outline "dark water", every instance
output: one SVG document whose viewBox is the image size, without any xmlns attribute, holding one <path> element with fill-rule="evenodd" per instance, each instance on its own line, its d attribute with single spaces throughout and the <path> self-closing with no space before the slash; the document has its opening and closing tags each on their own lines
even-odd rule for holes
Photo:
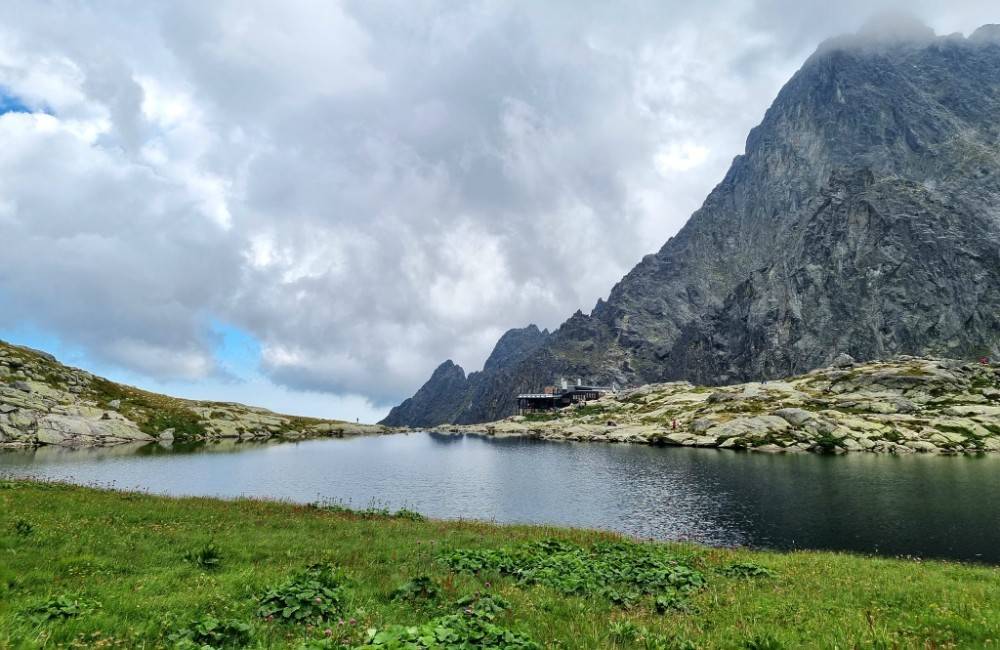
<svg viewBox="0 0 1000 650">
<path fill-rule="evenodd" d="M 420 434 L 276 444 L 217 443 L 194 450 L 165 450 L 159 447 L 68 450 L 54 448 L 0 453 L 0 474 L 41 477 L 177 495 L 250 496 L 302 501 L 336 501 L 354 506 L 409 507 L 432 517 L 463 518 L 612 529 L 640 537 L 693 540 L 718 545 L 838 549 L 879 554 L 950 558 L 1000 563 L 1000 457 L 889 456 L 858 454 L 839 456 L 753 454 L 714 450 L 443 436 Z"/>
</svg>

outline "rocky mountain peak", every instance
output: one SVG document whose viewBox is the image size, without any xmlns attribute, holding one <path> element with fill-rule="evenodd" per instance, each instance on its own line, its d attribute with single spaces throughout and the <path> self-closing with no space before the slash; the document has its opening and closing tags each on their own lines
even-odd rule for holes
<svg viewBox="0 0 1000 650">
<path fill-rule="evenodd" d="M 988 24 L 982 26 L 973 32 L 969 37 L 970 42 L 978 44 L 989 44 L 1000 45 L 1000 24 Z"/>
<path fill-rule="evenodd" d="M 422 414 L 414 419 L 395 409 L 386 423 L 422 425 L 496 420 L 513 412 L 517 391 L 535 390 L 564 376 L 586 376 L 603 383 L 635 384 L 682 379 L 714 384 L 797 374 L 822 365 L 842 351 L 862 361 L 904 354 L 969 358 L 1000 355 L 1000 123 L 1000 47 L 994 46 L 999 29 L 988 25 L 966 38 L 936 37 L 926 27 L 905 19 L 883 17 L 856 34 L 825 42 L 783 88 L 724 177 L 682 229 L 655 254 L 645 256 L 588 316 L 579 311 L 534 348 L 470 375 L 460 396 L 453 393 L 456 383 L 428 382 L 404 411 Z"/>
<path fill-rule="evenodd" d="M 498 341 L 493 351 L 484 364 L 484 371 L 497 370 L 519 360 L 543 343 L 549 334 L 548 330 L 540 330 L 534 323 L 526 327 L 508 330 Z"/>
<path fill-rule="evenodd" d="M 903 46 L 923 47 L 933 42 L 938 37 L 933 30 L 914 15 L 905 11 L 889 11 L 876 14 L 867 20 L 857 32 L 833 37 L 822 42 L 817 49 L 817 54 L 838 50 L 853 50 L 859 52 L 879 52 Z"/>
</svg>

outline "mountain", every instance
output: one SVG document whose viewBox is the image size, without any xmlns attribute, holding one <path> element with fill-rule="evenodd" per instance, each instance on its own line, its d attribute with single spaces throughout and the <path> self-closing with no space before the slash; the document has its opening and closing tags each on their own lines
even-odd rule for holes
<svg viewBox="0 0 1000 650">
<path fill-rule="evenodd" d="M 472 373 L 467 377 L 463 369 L 449 360 L 441 364 L 422 388 L 411 398 L 394 408 L 382 424 L 393 422 L 405 422 L 405 426 L 427 427 L 446 422 L 477 422 L 484 407 L 491 412 L 504 410 L 506 395 L 496 390 L 497 386 L 517 384 L 520 392 L 531 390 L 539 382 L 547 381 L 548 373 L 533 374 L 524 367 L 532 355 L 538 353 L 550 336 L 548 330 L 539 330 L 534 324 L 524 328 L 508 330 L 500 339 L 485 364 L 482 372 Z M 520 375 L 510 371 L 517 369 Z"/>
<path fill-rule="evenodd" d="M 265 409 L 238 404 L 179 399 L 112 382 L 85 371 L 63 365 L 50 354 L 0 341 L 0 448 L 51 445 L 66 447 L 106 446 L 130 443 L 143 443 L 224 439 L 261 441 L 274 438 L 299 439 L 307 437 L 360 435 L 390 433 L 391 428 L 277 414 Z"/>
<path fill-rule="evenodd" d="M 426 426 L 445 422 L 470 423 L 497 420 L 514 412 L 514 395 L 566 377 L 584 377 L 599 383 L 643 384 L 680 379 L 717 384 L 797 374 L 826 364 L 841 352 L 865 361 L 905 354 L 970 358 L 1000 354 L 1000 25 L 983 26 L 967 38 L 960 35 L 938 37 L 921 25 L 875 25 L 853 35 L 825 41 L 783 88 L 759 125 L 749 133 L 745 153 L 736 157 L 726 175 L 677 235 L 631 270 L 588 315 L 578 311 L 557 330 L 515 352 L 505 345 L 503 361 L 468 376 L 452 363 L 445 383 L 430 379 L 416 395 L 391 411 L 384 424 Z"/>
</svg>

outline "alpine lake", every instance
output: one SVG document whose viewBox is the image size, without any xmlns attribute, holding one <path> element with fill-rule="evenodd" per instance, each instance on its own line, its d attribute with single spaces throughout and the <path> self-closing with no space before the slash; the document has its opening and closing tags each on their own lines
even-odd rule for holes
<svg viewBox="0 0 1000 650">
<path fill-rule="evenodd" d="M 420 432 L 373 437 L 262 443 L 226 441 L 186 445 L 71 449 L 55 447 L 0 452 L 0 475 L 75 483 L 178 496 L 242 497 L 340 504 L 355 508 L 407 508 L 438 519 L 468 519 L 614 530 L 640 539 L 685 540 L 720 546 L 838 550 L 875 555 L 938 558 L 1000 564 L 1000 455 L 966 456 L 852 454 L 840 455 L 746 453 L 723 450 L 559 442 Z"/>
</svg>

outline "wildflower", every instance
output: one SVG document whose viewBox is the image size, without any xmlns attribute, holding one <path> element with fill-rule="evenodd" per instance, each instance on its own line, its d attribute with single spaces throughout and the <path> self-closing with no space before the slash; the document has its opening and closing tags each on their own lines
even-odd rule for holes
<svg viewBox="0 0 1000 650">
<path fill-rule="evenodd" d="M 352 626 L 357 624 L 357 623 L 356 619 L 352 618 L 349 620 L 349 624 L 352 625 Z"/>
<path fill-rule="evenodd" d="M 324 631 L 324 635 L 327 637 L 331 637 L 333 634 L 333 630 L 329 628 L 326 628 Z"/>
</svg>

